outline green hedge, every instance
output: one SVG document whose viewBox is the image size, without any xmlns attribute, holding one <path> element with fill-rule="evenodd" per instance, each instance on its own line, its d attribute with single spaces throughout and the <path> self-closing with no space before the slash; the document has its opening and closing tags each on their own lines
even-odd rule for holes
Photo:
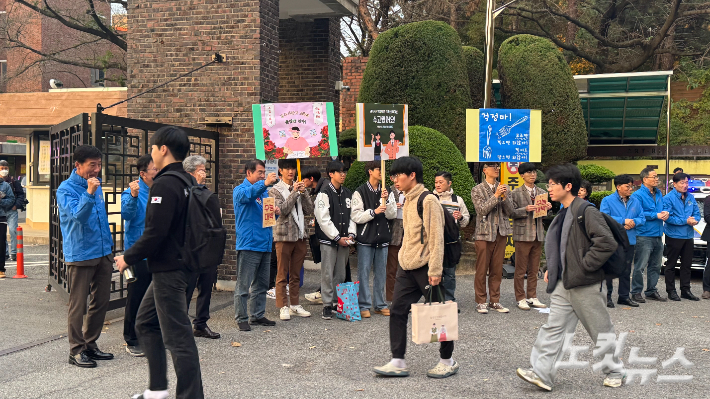
<svg viewBox="0 0 710 399">
<path fill-rule="evenodd" d="M 423 21 L 403 25 L 388 30 L 379 35 L 372 47 L 359 92 L 358 102 L 368 103 L 409 104 L 409 126 L 419 125 L 436 129 L 454 142 L 459 149 L 465 149 L 465 110 L 471 106 L 471 99 L 468 74 L 459 37 L 456 31 L 446 23 L 435 21 Z"/>
<path fill-rule="evenodd" d="M 587 180 L 593 184 L 599 184 L 608 182 L 612 180 L 616 176 L 614 172 L 605 167 L 599 165 L 591 164 L 587 164 L 583 165 L 577 165 L 580 171 L 583 179 Z"/>
<path fill-rule="evenodd" d="M 345 130 L 341 132 L 338 138 L 338 152 L 341 157 L 357 157 L 357 132 L 355 128 L 351 128 Z"/>
<path fill-rule="evenodd" d="M 570 68 L 559 49 L 549 40 L 530 35 L 516 35 L 504 41 L 499 50 L 498 70 L 501 81 L 501 97 L 503 108 L 520 109 L 542 109 L 542 158 L 543 170 L 554 165 L 578 160 L 586 157 L 587 135 L 578 93 Z"/>
<path fill-rule="evenodd" d="M 471 199 L 471 191 L 475 183 L 464 157 L 453 143 L 441 133 L 432 129 L 420 126 L 410 126 L 409 130 L 410 140 L 410 155 L 418 157 L 423 162 L 424 176 L 424 183 L 427 188 L 434 190 L 434 179 L 437 172 L 443 170 L 450 172 L 453 176 L 453 188 L 456 195 L 464 199 L 469 212 L 474 213 L 473 205 Z M 356 189 L 367 181 L 367 174 L 365 168 L 365 163 L 357 161 L 352 164 L 348 172 L 345 182 L 345 186 L 352 190 Z M 386 161 L 386 167 L 390 168 L 393 161 Z M 387 175 L 386 185 L 392 185 Z"/>
<path fill-rule="evenodd" d="M 599 210 L 601 203 L 602 199 L 614 193 L 614 191 L 593 191 L 589 197 L 590 202 L 592 202 Z"/>
<path fill-rule="evenodd" d="M 477 48 L 468 46 L 463 46 L 462 48 L 467 70 L 472 103 L 471 108 L 477 109 L 483 107 L 484 98 L 485 74 L 485 58 L 483 52 Z"/>
</svg>

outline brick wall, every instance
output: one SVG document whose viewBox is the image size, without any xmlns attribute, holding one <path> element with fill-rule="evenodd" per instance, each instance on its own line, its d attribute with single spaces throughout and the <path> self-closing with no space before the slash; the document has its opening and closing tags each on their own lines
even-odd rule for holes
<svg viewBox="0 0 710 399">
<path fill-rule="evenodd" d="M 211 66 L 155 92 L 128 102 L 128 117 L 205 129 L 199 122 L 205 117 L 233 117 L 233 127 L 220 128 L 220 169 L 218 193 L 224 213 L 223 221 L 228 232 L 227 250 L 219 274 L 221 279 L 235 279 L 236 260 L 232 198 L 233 188 L 243 180 L 244 162 L 255 157 L 251 105 L 278 99 L 278 0 L 216 2 L 211 0 L 193 1 L 173 1 L 143 0 L 129 3 L 128 96 L 132 95 L 175 77 L 210 60 L 211 54 L 218 51 L 227 56 L 227 63 Z"/>
<path fill-rule="evenodd" d="M 362 79 L 364 71 L 369 57 L 346 57 L 343 63 L 343 85 L 351 87 L 349 91 L 342 91 L 341 96 L 342 124 L 342 130 L 356 127 L 355 114 L 355 109 Z"/>
</svg>

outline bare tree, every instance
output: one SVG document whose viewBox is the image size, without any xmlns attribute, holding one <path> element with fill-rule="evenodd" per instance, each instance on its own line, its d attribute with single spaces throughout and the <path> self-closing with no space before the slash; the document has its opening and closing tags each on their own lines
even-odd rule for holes
<svg viewBox="0 0 710 399">
<path fill-rule="evenodd" d="M 8 52 L 15 52 L 22 55 L 20 64 L 14 66 L 12 73 L 8 75 L 7 80 L 35 71 L 52 70 L 71 74 L 79 68 L 86 68 L 104 71 L 105 80 L 117 82 L 121 84 L 125 82 L 127 41 L 126 30 L 112 24 L 111 8 L 114 6 L 125 13 L 128 5 L 126 0 L 74 0 L 73 2 L 44 0 L 27 1 L 23 0 L 13 0 L 8 6 L 5 19 L 0 24 L 0 42 L 4 41 Z M 44 19 L 57 28 L 62 34 L 52 40 L 50 45 L 43 45 L 41 40 L 36 40 L 37 26 Z M 85 82 L 89 86 L 97 82 Z"/>
</svg>

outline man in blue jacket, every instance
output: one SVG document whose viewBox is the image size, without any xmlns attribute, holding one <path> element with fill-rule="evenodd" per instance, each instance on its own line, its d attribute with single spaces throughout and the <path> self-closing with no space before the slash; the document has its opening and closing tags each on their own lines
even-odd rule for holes
<svg viewBox="0 0 710 399">
<path fill-rule="evenodd" d="M 9 164 L 3 160 L 0 163 L 0 190 L 0 251 L 5 250 L 7 251 L 6 238 L 10 213 L 12 212 L 16 202 L 12 187 L 4 178 L 9 170 Z M 5 278 L 5 265 L 7 253 L 5 254 L 0 254 L 0 279 Z M 14 209 L 16 222 L 17 211 Z M 1 242 L 5 240 L 5 244 Z"/>
<path fill-rule="evenodd" d="M 632 176 L 625 174 L 614 177 L 614 183 L 617 189 L 615 193 L 602 199 L 600 211 L 611 216 L 614 220 L 623 225 L 626 230 L 630 245 L 625 254 L 626 258 L 626 266 L 623 273 L 619 278 L 618 299 L 617 303 L 621 305 L 625 305 L 638 308 L 639 304 L 630 298 L 631 271 L 634 255 L 634 249 L 636 242 L 636 232 L 638 227 L 644 225 L 646 221 L 642 211 L 641 205 L 637 198 L 630 197 L 634 187 Z M 607 285 L 607 307 L 611 308 L 615 307 L 612 300 L 613 284 L 613 277 L 606 277 Z"/>
<path fill-rule="evenodd" d="M 663 222 L 668 219 L 669 213 L 663 210 L 663 197 L 658 187 L 658 174 L 653 168 L 644 168 L 640 174 L 643 184 L 631 197 L 639 201 L 642 208 L 643 215 L 646 221 L 643 226 L 637 226 L 636 238 L 634 268 L 632 280 L 631 299 L 640 303 L 647 302 L 641 294 L 644 287 L 643 276 L 644 269 L 647 274 L 647 283 L 645 293 L 645 298 L 662 302 L 668 300 L 659 294 L 656 288 L 660 273 L 663 253 Z"/>
<path fill-rule="evenodd" d="M 669 213 L 664 230 L 666 237 L 665 242 L 668 247 L 667 263 L 665 273 L 666 290 L 670 300 L 679 301 L 683 298 L 699 302 L 699 298 L 693 295 L 690 290 L 691 264 L 694 247 L 695 226 L 699 223 L 701 216 L 697 202 L 692 194 L 688 192 L 689 175 L 682 173 L 678 173 L 673 176 L 673 184 L 674 190 L 668 193 L 663 200 L 663 210 Z M 680 274 L 681 298 L 677 293 L 675 287 L 675 268 L 679 257 L 681 258 Z"/>
<path fill-rule="evenodd" d="M 129 184 L 130 188 L 124 191 L 121 196 L 121 215 L 125 222 L 124 240 L 125 244 L 124 251 L 129 249 L 140 237 L 144 233 L 146 211 L 149 195 L 149 190 L 158 171 L 154 164 L 150 153 L 139 158 L 136 166 L 140 176 L 139 180 L 134 181 Z M 135 282 L 128 284 L 127 304 L 125 309 L 124 328 L 124 338 L 127 345 L 125 350 L 133 356 L 142 357 L 144 353 L 139 344 L 135 329 L 136 316 L 142 300 L 152 280 L 152 275 L 149 271 L 147 261 L 144 259 L 133 265 L 133 271 L 136 278 Z"/>
<path fill-rule="evenodd" d="M 263 228 L 263 199 L 268 197 L 267 188 L 275 184 L 278 180 L 276 173 L 271 173 L 265 178 L 265 165 L 262 160 L 248 161 L 245 167 L 246 178 L 241 185 L 234 188 L 233 195 L 233 203 L 235 219 L 237 262 L 237 284 L 234 295 L 235 311 L 235 317 L 240 331 L 251 331 L 251 325 L 274 326 L 275 322 L 265 318 L 266 296 L 269 280 L 270 262 L 273 238 L 271 227 Z M 276 215 L 280 213 L 277 206 Z M 249 303 L 250 311 L 246 311 Z"/>
<path fill-rule="evenodd" d="M 63 244 L 64 260 L 68 267 L 67 278 L 69 285 L 68 335 L 70 346 L 69 363 L 79 367 L 97 367 L 95 360 L 111 360 L 114 356 L 98 349 L 96 342 L 100 335 L 109 304 L 111 279 L 113 271 L 113 240 L 109 226 L 99 176 L 102 166 L 102 153 L 94 146 L 83 145 L 76 148 L 73 154 L 75 168 L 69 178 L 61 183 L 57 190 L 57 200 Z M 86 310 L 86 326 L 82 332 L 83 316 Z M 87 312 L 87 298 L 91 296 Z"/>
</svg>

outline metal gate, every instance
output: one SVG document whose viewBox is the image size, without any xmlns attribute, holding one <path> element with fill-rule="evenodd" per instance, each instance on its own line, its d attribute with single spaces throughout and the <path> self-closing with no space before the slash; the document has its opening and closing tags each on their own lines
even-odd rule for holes
<svg viewBox="0 0 710 399">
<path fill-rule="evenodd" d="M 86 144 L 95 146 L 100 149 L 103 155 L 101 176 L 104 199 L 113 241 L 113 254 L 123 252 L 124 222 L 120 214 L 121 193 L 128 188 L 128 184 L 139 177 L 136 165 L 137 159 L 142 155 L 150 152 L 149 137 L 158 129 L 168 125 L 113 116 L 100 113 L 84 113 L 50 128 L 51 156 L 50 202 L 50 239 L 49 290 L 53 285 L 68 300 L 69 288 L 67 280 L 67 267 L 64 262 L 63 245 L 56 195 L 58 186 L 70 176 L 74 168 L 73 151 L 78 146 Z M 182 128 L 188 135 L 191 143 L 190 155 L 202 155 L 207 161 L 207 184 L 216 193 L 219 165 L 218 159 L 219 149 L 219 133 L 215 131 Z M 122 274 L 115 270 L 112 280 L 110 310 L 126 306 L 127 287 Z"/>
</svg>

